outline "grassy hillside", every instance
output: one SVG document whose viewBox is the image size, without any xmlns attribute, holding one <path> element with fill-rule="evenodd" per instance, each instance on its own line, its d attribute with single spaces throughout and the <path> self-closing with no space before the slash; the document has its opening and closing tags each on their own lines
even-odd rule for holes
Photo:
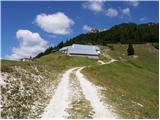
<svg viewBox="0 0 160 120">
<path fill-rule="evenodd" d="M 2 60 L 1 63 L 2 79 L 4 80 L 4 84 L 2 86 L 2 113 L 1 111 L 2 118 L 39 118 L 45 107 L 48 103 L 53 91 L 56 87 L 60 76 L 66 69 L 77 66 L 86 66 L 90 65 L 90 67 L 87 67 L 83 72 L 88 78 L 90 80 L 96 84 L 105 88 L 103 91 L 104 99 L 107 103 L 111 104 L 118 114 L 123 118 L 158 118 L 158 56 L 158 50 L 154 48 L 151 44 L 141 44 L 133 45 L 135 52 L 135 56 L 129 57 L 127 55 L 127 49 L 128 45 L 116 44 L 109 44 L 106 46 L 100 46 L 103 54 L 100 59 L 104 61 L 108 61 L 111 57 L 120 61 L 107 65 L 97 65 L 97 60 L 80 57 L 70 57 L 59 53 L 55 53 L 49 54 L 39 58 L 32 61 L 25 62 L 19 61 L 14 61 Z"/>
<path fill-rule="evenodd" d="M 52 53 L 48 55 L 46 55 L 38 59 L 36 59 L 32 61 L 18 61 L 2 60 L 1 63 L 2 63 L 1 67 L 1 71 L 4 72 L 12 73 L 14 70 L 14 66 L 18 66 L 22 68 L 30 71 L 31 72 L 36 74 L 32 67 L 34 66 L 42 73 L 48 71 L 49 73 L 53 73 L 57 74 L 62 72 L 67 69 L 75 66 L 79 66 L 92 65 L 96 64 L 96 60 L 92 59 L 85 58 L 81 57 L 70 57 L 60 53 Z M 52 74 L 50 77 L 51 78 L 53 78 Z"/>
<path fill-rule="evenodd" d="M 158 111 L 159 107 L 158 102 L 158 93 L 159 89 L 158 82 L 158 51 L 154 47 L 149 44 L 140 44 L 134 45 L 134 47 L 136 55 L 131 57 L 127 57 L 127 45 L 117 44 L 110 44 L 109 47 L 105 47 L 101 46 L 101 48 L 104 52 L 109 54 L 110 55 L 114 58 L 120 60 L 120 61 L 107 65 L 102 65 L 100 66 L 96 65 L 86 68 L 83 72 L 88 78 L 90 80 L 96 84 L 105 87 L 105 90 L 103 90 L 103 94 L 106 96 L 105 100 L 111 104 L 116 110 L 117 113 L 123 118 L 158 118 Z"/>
<path fill-rule="evenodd" d="M 56 87 L 58 82 L 58 78 L 63 72 L 65 70 L 72 67 L 77 66 L 92 65 L 96 63 L 96 61 L 92 59 L 66 56 L 58 53 L 54 53 L 56 54 L 50 54 L 40 58 L 33 61 L 24 62 L 20 61 L 14 61 L 2 60 L 1 63 L 2 78 L 4 82 L 1 88 L 2 98 L 2 110 L 1 114 L 2 118 L 40 118 L 40 116 L 44 109 L 48 103 L 53 93 L 53 91 Z"/>
<path fill-rule="evenodd" d="M 159 47 L 159 24 L 157 23 L 147 23 L 143 24 L 127 23 L 123 23 L 121 24 L 115 25 L 108 29 L 103 31 L 100 31 L 97 29 L 90 30 L 93 32 L 84 33 L 86 34 L 81 34 L 72 38 L 65 42 L 61 41 L 58 45 L 53 48 L 54 47 L 50 47 L 43 52 L 38 54 L 35 58 L 38 58 L 45 55 L 50 53 L 54 51 L 56 51 L 65 46 L 68 46 L 73 44 L 77 44 L 94 45 L 101 45 L 105 46 L 111 43 L 121 43 L 126 44 L 133 43 L 131 44 L 146 43 L 152 43 L 153 46 L 158 49 Z"/>
</svg>

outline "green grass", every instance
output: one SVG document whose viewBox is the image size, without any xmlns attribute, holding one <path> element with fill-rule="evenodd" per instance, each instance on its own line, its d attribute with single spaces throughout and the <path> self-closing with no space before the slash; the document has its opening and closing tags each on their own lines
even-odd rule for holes
<svg viewBox="0 0 160 120">
<path fill-rule="evenodd" d="M 42 70 L 47 69 L 52 73 L 60 74 L 61 73 L 65 70 L 66 70 L 73 67 L 81 66 L 92 65 L 96 64 L 96 60 L 92 59 L 85 58 L 81 57 L 73 57 L 67 56 L 63 54 L 57 53 L 53 53 L 55 54 L 50 54 L 40 58 L 40 59 L 35 60 L 35 62 L 41 66 L 43 65 L 47 66 Z"/>
<path fill-rule="evenodd" d="M 121 57 L 121 61 L 117 62 L 107 65 L 100 65 L 102 66 L 95 65 L 84 69 L 83 73 L 93 82 L 98 85 L 100 85 L 106 88 L 107 89 L 103 91 L 103 93 L 106 97 L 106 101 L 110 103 L 116 110 L 117 114 L 118 114 L 123 118 L 158 118 L 158 111 L 159 107 L 158 100 L 158 94 L 159 89 L 158 82 L 158 52 L 153 46 L 146 44 L 147 45 L 142 44 L 144 45 L 134 45 L 135 50 L 136 54 L 138 57 L 137 58 L 129 57 L 125 54 L 127 46 L 128 45 L 112 45 L 114 49 L 115 50 L 110 50 L 109 53 L 111 55 L 115 58 L 117 58 Z M 143 107 L 140 105 L 141 103 Z M 121 55 L 124 54 L 126 55 Z"/>
<path fill-rule="evenodd" d="M 1 71 L 4 72 L 10 72 L 14 71 L 13 68 L 15 66 L 19 66 L 25 69 L 30 71 L 31 72 L 36 74 L 34 70 L 30 67 L 33 66 L 33 65 L 37 67 L 40 72 L 45 73 L 46 70 L 50 72 L 53 75 L 52 73 L 58 74 L 62 72 L 67 69 L 72 68 L 70 67 L 81 66 L 92 65 L 96 64 L 96 60 L 82 57 L 73 57 L 67 56 L 63 54 L 59 53 L 54 53 L 42 57 L 38 59 L 36 59 L 32 61 L 19 61 L 3 60 L 1 62 Z"/>
<path fill-rule="evenodd" d="M 58 53 L 53 53 L 32 61 L 28 61 L 24 62 L 20 61 L 16 61 L 2 60 L 1 63 L 1 72 L 7 72 L 13 74 L 18 77 L 20 76 L 19 73 L 15 73 L 14 66 L 20 67 L 36 75 L 41 75 L 50 80 L 45 80 L 42 85 L 38 85 L 37 83 L 32 84 L 32 80 L 29 80 L 24 76 L 26 86 L 30 89 L 35 89 L 33 94 L 30 96 L 41 93 L 41 86 L 44 86 L 46 84 L 51 87 L 49 84 L 56 80 L 59 74 L 72 67 L 83 66 L 92 66 L 84 69 L 83 73 L 93 82 L 98 85 L 101 85 L 107 89 L 102 92 L 106 96 L 105 101 L 110 104 L 115 108 L 117 114 L 124 118 L 158 118 L 158 87 L 159 89 L 158 82 L 158 50 L 153 47 L 153 46 L 149 44 L 133 45 L 135 51 L 136 59 L 132 56 L 127 56 L 127 49 L 128 45 L 114 44 L 110 44 L 109 47 L 100 46 L 104 54 L 99 58 L 104 61 L 108 61 L 112 57 L 121 61 L 112 64 L 106 65 L 96 65 L 97 60 L 93 59 L 90 59 L 82 57 L 71 57 Z M 28 116 L 29 112 L 26 109 L 25 114 L 21 113 L 21 118 L 26 118 L 22 116 Z M 33 65 L 37 67 L 40 73 L 37 73 L 32 67 Z M 14 112 L 15 118 L 19 118 L 19 116 Z M 42 92 L 39 96 L 43 96 Z M 138 104 L 143 104 L 143 108 L 141 105 Z M 17 102 L 18 100 L 21 98 L 17 98 Z M 44 102 L 42 98 L 41 102 Z M 10 94 L 7 96 L 11 96 Z"/>
<path fill-rule="evenodd" d="M 66 70 L 72 67 L 79 66 L 91 65 L 96 64 L 96 60 L 80 57 L 71 57 L 58 53 L 53 53 L 55 54 L 50 54 L 34 60 L 32 61 L 20 61 L 2 60 L 1 63 L 1 71 L 7 73 L 9 78 L 4 81 L 8 84 L 6 86 L 2 86 L 2 100 L 4 100 L 3 109 L 1 113 L 3 119 L 4 118 L 35 118 L 39 118 L 39 115 L 41 115 L 46 105 L 49 101 L 53 93 L 53 91 L 56 87 L 58 83 L 58 77 Z M 37 78 L 36 80 L 32 75 L 42 76 L 43 78 L 40 82 L 36 82 Z M 15 70 L 15 67 L 20 68 L 19 72 Z M 32 106 L 36 107 L 34 111 L 32 111 Z M 21 90 L 21 86 L 23 86 L 23 90 Z M 12 79 L 15 77 L 16 81 Z M 34 69 L 37 68 L 38 72 Z M 33 104 L 36 103 L 36 106 Z M 22 71 L 25 70 L 26 72 Z M 47 93 L 45 92 L 48 91 Z"/>
<path fill-rule="evenodd" d="M 55 53 L 47 55 L 43 57 L 40 57 L 42 58 L 35 60 L 40 63 L 41 63 L 45 62 L 45 64 L 53 64 L 55 66 L 59 66 L 70 67 L 79 66 L 90 65 L 95 64 L 96 60 L 83 57 L 77 57 L 69 56 L 59 53 Z"/>
</svg>

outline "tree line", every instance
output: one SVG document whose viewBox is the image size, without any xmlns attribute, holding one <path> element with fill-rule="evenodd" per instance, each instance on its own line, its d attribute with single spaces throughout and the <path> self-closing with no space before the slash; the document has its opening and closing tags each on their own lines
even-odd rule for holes
<svg viewBox="0 0 160 120">
<path fill-rule="evenodd" d="M 68 46 L 74 44 L 78 44 L 97 45 L 103 45 L 105 46 L 110 43 L 114 43 L 129 44 L 136 44 L 151 43 L 157 48 L 158 48 L 159 38 L 159 23 L 147 23 L 143 24 L 127 23 L 121 23 L 123 24 L 116 25 L 107 30 L 103 31 L 90 32 L 85 34 L 81 34 L 65 42 L 60 42 L 57 46 L 53 47 L 49 47 L 46 51 L 39 54 L 34 58 L 38 58 L 42 56 L 50 53 L 56 51 L 65 46 Z"/>
</svg>

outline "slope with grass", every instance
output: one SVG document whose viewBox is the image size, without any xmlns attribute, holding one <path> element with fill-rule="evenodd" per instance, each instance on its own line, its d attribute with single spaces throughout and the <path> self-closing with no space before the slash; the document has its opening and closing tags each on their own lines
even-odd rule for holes
<svg viewBox="0 0 160 120">
<path fill-rule="evenodd" d="M 55 91 L 50 102 L 45 109 L 44 113 L 42 115 L 42 119 L 51 118 L 68 118 L 75 119 L 93 118 L 113 118 L 117 117 L 111 110 L 108 105 L 103 102 L 101 98 L 101 93 L 99 89 L 99 88 L 87 80 L 80 71 L 85 67 L 73 67 L 75 68 L 68 69 L 63 75 Z"/>
<path fill-rule="evenodd" d="M 119 61 L 111 64 L 107 64 L 99 66 L 100 65 L 95 65 L 88 67 L 83 70 L 83 73 L 87 76 L 89 80 L 97 85 L 102 86 L 107 89 L 103 90 L 103 95 L 105 96 L 104 100 L 108 102 L 116 109 L 116 113 L 120 115 L 123 118 L 158 118 L 158 111 L 159 107 L 158 98 L 158 87 L 159 89 L 158 82 L 158 50 L 153 47 L 152 45 L 148 44 L 140 44 L 134 45 L 135 52 L 135 56 L 129 57 L 127 55 L 127 45 L 117 44 L 110 44 L 109 47 L 105 47 L 101 46 L 101 50 L 102 48 L 104 52 L 105 51 L 115 59 L 118 59 Z"/>
<path fill-rule="evenodd" d="M 54 90 L 59 82 L 59 79 L 58 79 L 65 70 L 71 68 L 75 66 L 79 66 L 90 65 L 96 64 L 96 61 L 92 59 L 76 57 L 71 57 L 63 55 L 58 53 L 53 53 L 55 54 L 50 54 L 42 57 L 33 61 L 28 61 L 24 62 L 20 61 L 16 61 L 2 60 L 1 63 L 1 72 L 2 70 L 1 77 L 1 89 L 2 98 L 1 106 L 2 104 L 1 110 L 1 114 L 2 118 L 40 118 L 42 113 L 43 113 L 44 109 L 49 102 L 52 96 Z"/>
<path fill-rule="evenodd" d="M 106 46 L 100 46 L 102 52 L 102 56 L 100 56 L 100 60 L 107 62 L 113 58 L 120 61 L 109 64 L 97 65 L 97 60 L 80 57 L 72 57 L 64 55 L 59 53 L 55 53 L 49 54 L 39 58 L 32 61 L 25 62 L 19 61 L 15 61 L 1 60 L 1 67 L 2 75 L 1 83 L 2 105 L 2 110 L 1 112 L 2 118 L 40 118 L 46 107 L 53 95 L 57 87 L 60 82 L 60 78 L 64 71 L 71 68 L 75 67 L 88 66 L 82 71 L 91 82 L 99 86 L 105 88 L 101 90 L 103 97 L 103 101 L 112 106 L 114 111 L 122 118 L 158 118 L 158 54 L 158 50 L 154 48 L 151 44 L 134 44 L 135 54 L 134 56 L 127 56 L 127 45 L 117 44 L 109 44 Z M 72 107 L 67 110 L 70 115 L 68 118 L 92 118 L 94 113 L 90 103 L 84 98 L 85 94 L 81 94 L 82 101 L 78 102 L 73 99 L 70 105 L 68 105 Z M 70 86 L 78 91 L 82 87 L 78 87 L 79 83 L 71 81 L 77 86 Z M 88 110 L 85 113 L 83 110 L 78 108 L 84 108 Z M 73 113 L 73 111 L 79 111 L 79 109 L 82 113 L 77 112 Z"/>
</svg>

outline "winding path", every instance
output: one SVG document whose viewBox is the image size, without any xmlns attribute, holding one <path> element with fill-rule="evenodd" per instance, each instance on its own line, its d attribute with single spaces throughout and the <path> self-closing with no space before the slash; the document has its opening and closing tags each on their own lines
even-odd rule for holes
<svg viewBox="0 0 160 120">
<path fill-rule="evenodd" d="M 63 75 L 59 84 L 56 90 L 55 89 L 55 93 L 50 101 L 50 102 L 46 108 L 42 116 L 42 118 L 62 118 L 66 116 L 67 116 L 67 114 L 65 110 L 68 106 L 70 102 L 69 99 L 69 84 L 70 74 L 71 74 L 73 70 L 77 69 L 78 68 L 74 68 L 67 70 Z"/>
<path fill-rule="evenodd" d="M 71 74 L 74 74 L 76 77 L 76 81 L 77 79 L 80 83 L 79 87 L 82 89 L 82 93 L 83 93 L 86 100 L 89 101 L 91 107 L 94 112 L 93 116 L 91 117 L 96 118 L 115 118 L 114 114 L 107 108 L 105 104 L 101 101 L 100 96 L 100 95 L 96 86 L 87 80 L 81 72 L 80 71 L 85 67 L 77 67 L 70 69 L 65 72 L 62 77 L 59 84 L 58 85 L 51 100 L 47 107 L 45 109 L 43 114 L 42 115 L 42 119 L 49 118 L 67 118 L 69 115 L 67 111 L 68 107 L 69 109 L 69 104 L 73 103 L 72 102 L 71 99 L 69 99 L 72 94 L 69 93 L 76 92 L 80 92 L 75 90 L 74 90 L 69 87 L 71 83 L 71 78 L 72 80 Z"/>
</svg>

